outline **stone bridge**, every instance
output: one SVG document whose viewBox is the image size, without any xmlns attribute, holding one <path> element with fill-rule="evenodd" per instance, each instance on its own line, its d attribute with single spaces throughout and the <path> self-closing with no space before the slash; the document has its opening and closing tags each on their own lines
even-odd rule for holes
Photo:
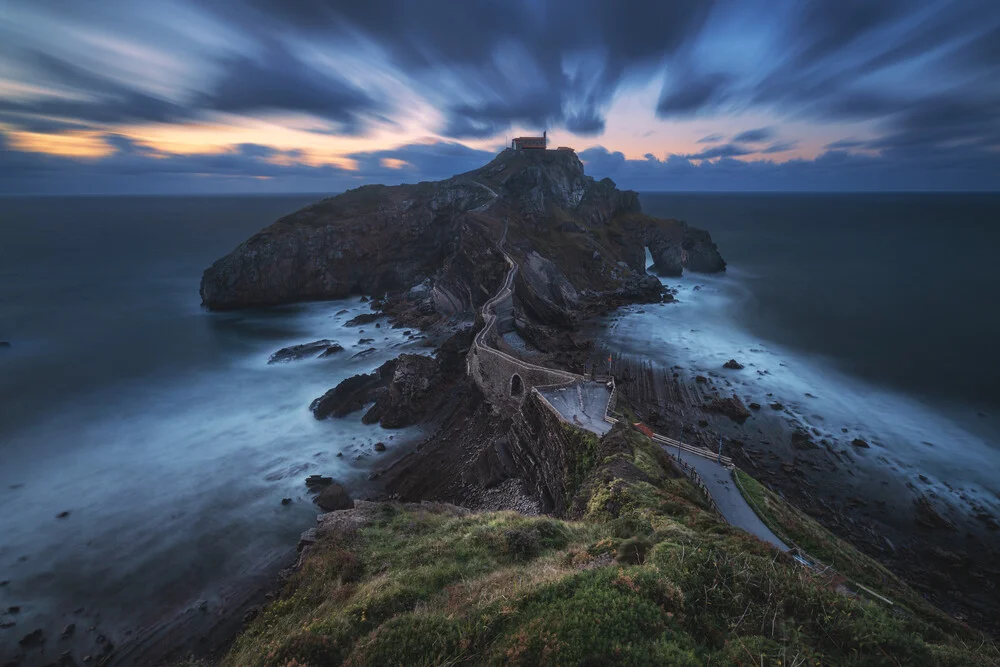
<svg viewBox="0 0 1000 667">
<path fill-rule="evenodd" d="M 503 248 L 507 232 L 506 226 L 497 247 L 503 254 L 509 268 L 502 287 L 483 307 L 484 326 L 476 336 L 467 358 L 467 372 L 492 403 L 518 410 L 529 396 L 535 393 L 541 405 L 551 410 L 560 420 L 602 436 L 619 420 L 609 415 L 616 394 L 613 377 L 608 387 L 583 376 L 525 362 L 499 349 L 502 339 L 500 333 L 512 327 L 513 283 L 519 267 Z M 789 551 L 789 546 L 770 530 L 751 507 L 742 493 L 730 484 L 734 479 L 732 459 L 656 434 L 640 423 L 636 425 L 677 461 L 681 470 L 705 492 L 714 510 L 731 524 L 742 528 L 783 551 Z"/>
<path fill-rule="evenodd" d="M 495 403 L 515 407 L 519 407 L 534 388 L 541 387 L 563 386 L 585 380 L 583 376 L 526 362 L 499 349 L 501 326 L 510 327 L 513 317 L 513 283 L 519 267 L 503 248 L 506 235 L 506 229 L 497 245 L 509 266 L 504 283 L 495 296 L 485 303 L 482 310 L 485 325 L 477 335 L 467 358 L 467 371 L 483 392 Z"/>
</svg>

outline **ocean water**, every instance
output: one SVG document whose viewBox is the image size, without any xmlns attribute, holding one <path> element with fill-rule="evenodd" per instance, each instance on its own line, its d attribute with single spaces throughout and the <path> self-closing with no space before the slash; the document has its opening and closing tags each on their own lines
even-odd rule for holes
<svg viewBox="0 0 1000 667">
<path fill-rule="evenodd" d="M 0 629 L 0 657 L 13 652 L 18 638 L 39 627 L 53 638 L 66 623 L 96 627 L 120 644 L 139 629 L 192 609 L 221 614 L 230 591 L 283 559 L 316 515 L 301 483 L 306 475 L 323 472 L 355 485 L 366 479 L 376 440 L 399 452 L 419 431 L 392 432 L 352 420 L 316 422 L 307 409 L 310 401 L 349 375 L 369 371 L 413 344 L 388 327 L 344 328 L 343 322 L 368 308 L 357 299 L 232 313 L 207 313 L 199 305 L 198 286 L 202 270 L 254 232 L 319 196 L 0 199 L 0 339 L 13 345 L 0 350 L 0 577 L 0 607 L 21 606 L 14 628 Z M 607 339 L 616 349 L 684 366 L 688 372 L 717 371 L 732 356 L 748 367 L 726 375 L 744 400 L 782 401 L 796 418 L 835 439 L 862 437 L 874 444 L 867 461 L 883 456 L 904 475 L 926 474 L 943 494 L 945 482 L 996 509 L 1000 463 L 1000 312 L 994 303 L 1000 292 L 995 256 L 1000 249 L 1000 198 L 980 195 L 641 195 L 642 204 L 653 215 L 681 218 L 711 231 L 731 267 L 727 274 L 663 280 L 678 291 L 679 304 L 625 310 Z M 282 347 L 323 338 L 339 340 L 348 350 L 335 358 L 267 366 L 268 355 Z M 360 337 L 376 338 L 377 355 L 351 361 Z"/>
<path fill-rule="evenodd" d="M 1000 505 L 1000 375 L 1000 312 L 995 303 L 1000 294 L 1000 195 L 847 195 L 643 194 L 640 199 L 647 214 L 683 219 L 710 232 L 730 266 L 725 274 L 660 279 L 677 292 L 678 304 L 627 309 L 611 324 L 604 341 L 612 350 L 682 367 L 688 375 L 716 373 L 746 402 L 783 403 L 794 421 L 845 447 L 855 437 L 872 443 L 872 450 L 857 454 L 860 465 L 887 465 L 909 478 L 922 474 L 931 479 L 930 490 L 953 499 L 961 495 L 996 511 Z M 740 372 L 721 367 L 731 357 L 747 366 Z"/>
<path fill-rule="evenodd" d="M 0 629 L 0 656 L 14 655 L 18 638 L 39 627 L 54 641 L 67 623 L 90 627 L 119 643 L 149 624 L 162 623 L 195 606 L 212 615 L 227 607 L 226 592 L 270 571 L 292 553 L 299 533 L 313 524 L 317 512 L 302 482 L 309 473 L 332 475 L 350 486 L 365 482 L 371 461 L 387 459 L 371 450 L 375 441 L 387 441 L 390 455 L 418 433 L 412 429 L 392 432 L 352 419 L 317 422 L 308 410 L 309 402 L 350 375 L 368 371 L 416 344 L 389 326 L 343 327 L 345 320 L 370 309 L 359 298 L 232 313 L 208 313 L 201 308 L 198 290 L 201 273 L 212 261 L 278 217 L 318 198 L 310 197 L 74 198 L 0 200 L 0 339 L 12 344 L 0 350 L 0 567 L 0 607 L 21 606 L 13 628 Z M 267 365 L 268 356 L 281 347 L 323 338 L 338 340 L 346 351 L 329 359 Z M 374 345 L 378 353 L 358 360 L 351 355 Z M 375 338 L 375 344 L 358 345 L 360 337 Z"/>
</svg>

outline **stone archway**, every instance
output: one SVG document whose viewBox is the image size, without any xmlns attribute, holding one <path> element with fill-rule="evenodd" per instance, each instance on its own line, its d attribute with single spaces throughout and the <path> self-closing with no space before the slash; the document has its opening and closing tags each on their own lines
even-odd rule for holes
<svg viewBox="0 0 1000 667">
<path fill-rule="evenodd" d="M 517 373 L 511 376 L 510 387 L 510 395 L 513 397 L 520 397 L 524 391 L 524 387 L 522 379 Z"/>
</svg>

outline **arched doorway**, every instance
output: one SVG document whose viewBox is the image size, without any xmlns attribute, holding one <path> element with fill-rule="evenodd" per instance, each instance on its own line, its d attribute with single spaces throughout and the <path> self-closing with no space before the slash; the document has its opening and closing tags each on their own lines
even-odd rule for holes
<svg viewBox="0 0 1000 667">
<path fill-rule="evenodd" d="M 510 395 L 513 397 L 518 397 L 522 395 L 524 390 L 524 386 L 522 380 L 518 374 L 514 374 L 511 379 L 510 386 Z"/>
</svg>

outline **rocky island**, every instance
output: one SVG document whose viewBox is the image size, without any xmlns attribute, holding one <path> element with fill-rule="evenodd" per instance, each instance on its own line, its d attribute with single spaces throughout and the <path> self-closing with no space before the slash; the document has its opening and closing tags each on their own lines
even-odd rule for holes
<svg viewBox="0 0 1000 667">
<path fill-rule="evenodd" d="M 255 614 L 222 663 L 234 665 L 539 664 L 997 664 L 995 644 L 935 608 L 886 568 L 845 543 L 720 455 L 663 436 L 641 420 L 608 371 L 603 354 L 579 330 L 582 320 L 630 303 L 669 303 L 673 297 L 646 268 L 647 249 L 659 274 L 725 271 L 725 262 L 707 232 L 642 213 L 637 194 L 588 177 L 573 150 L 505 150 L 485 167 L 444 181 L 400 186 L 365 186 L 301 209 L 255 235 L 205 271 L 200 293 L 207 308 L 222 310 L 365 294 L 396 326 L 421 330 L 434 356 L 404 354 L 369 373 L 349 378 L 312 402 L 316 419 L 360 419 L 390 428 L 423 423 L 430 434 L 418 447 L 379 472 L 372 500 L 348 502 L 338 486 L 337 510 L 320 515 L 317 528 L 304 535 L 297 566 L 273 601 Z M 751 413 L 734 397 L 721 397 L 706 408 L 739 422 Z M 328 351 L 332 341 L 320 341 L 285 355 Z"/>
</svg>

